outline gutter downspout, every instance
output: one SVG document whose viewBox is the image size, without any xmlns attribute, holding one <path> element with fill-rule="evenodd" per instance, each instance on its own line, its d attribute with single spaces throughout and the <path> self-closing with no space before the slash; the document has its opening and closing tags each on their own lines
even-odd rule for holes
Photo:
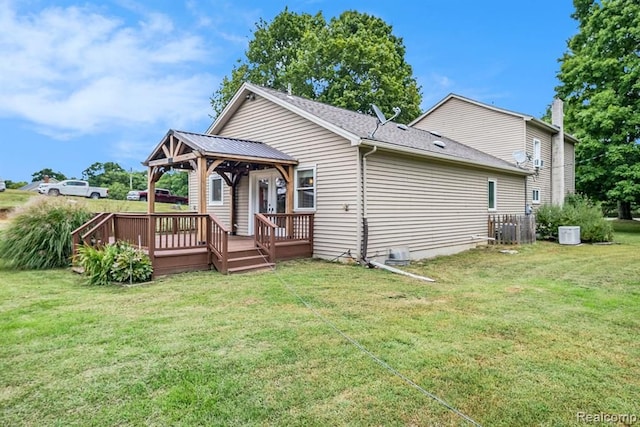
<svg viewBox="0 0 640 427">
<path fill-rule="evenodd" d="M 362 236 L 361 259 L 363 262 L 368 263 L 367 258 L 368 236 L 368 217 L 367 194 L 367 185 L 366 187 L 367 175 L 366 173 L 367 169 L 367 161 L 366 157 L 373 154 L 377 151 L 377 146 L 374 146 L 371 150 L 363 154 L 362 159 L 362 170 L 363 214 L 363 232 Z"/>
</svg>

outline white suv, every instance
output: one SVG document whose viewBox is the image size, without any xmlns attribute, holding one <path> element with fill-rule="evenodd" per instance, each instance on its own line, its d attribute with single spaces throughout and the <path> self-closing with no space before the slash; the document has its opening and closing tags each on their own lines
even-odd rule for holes
<svg viewBox="0 0 640 427">
<path fill-rule="evenodd" d="M 0 180 L 0 192 L 2 192 L 6 190 L 6 185 L 4 181 L 3 181 L 1 177 Z"/>
</svg>

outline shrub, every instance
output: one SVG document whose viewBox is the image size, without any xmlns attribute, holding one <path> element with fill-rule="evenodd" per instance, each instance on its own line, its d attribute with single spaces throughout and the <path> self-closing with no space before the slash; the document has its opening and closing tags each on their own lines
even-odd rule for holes
<svg viewBox="0 0 640 427">
<path fill-rule="evenodd" d="M 89 246 L 83 246 L 79 248 L 78 253 L 77 260 L 80 266 L 84 268 L 85 273 L 88 277 L 89 283 L 95 285 L 107 285 L 113 282 L 119 282 L 124 283 L 128 282 L 135 283 L 142 282 L 150 279 L 152 274 L 152 265 L 149 257 L 143 252 L 124 242 L 120 242 L 107 245 L 99 249 Z"/>
<path fill-rule="evenodd" d="M 613 237 L 613 228 L 610 222 L 605 219 L 603 215 L 603 211 L 599 203 L 594 203 L 586 197 L 581 195 L 568 195 L 562 207 L 553 205 L 544 205 L 539 208 L 536 214 L 537 226 L 537 230 L 543 239 L 557 238 L 558 226 L 580 226 L 581 241 L 592 242 L 602 242 L 611 241 Z"/>
<path fill-rule="evenodd" d="M 69 266 L 72 249 L 72 231 L 90 219 L 93 214 L 85 204 L 60 198 L 34 197 L 10 216 L 10 222 L 8 226 L 3 232 L 0 241 L 0 257 L 5 260 L 7 267 L 22 269 L 43 269 Z"/>
</svg>

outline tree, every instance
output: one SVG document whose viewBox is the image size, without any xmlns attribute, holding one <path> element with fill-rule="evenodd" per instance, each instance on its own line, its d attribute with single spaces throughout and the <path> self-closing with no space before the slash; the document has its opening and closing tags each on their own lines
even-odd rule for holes
<svg viewBox="0 0 640 427">
<path fill-rule="evenodd" d="M 147 185 L 147 177 L 146 172 L 139 172 L 127 171 L 117 163 L 113 162 L 96 162 L 82 172 L 83 179 L 87 180 L 91 186 L 105 187 L 109 188 L 109 198 L 124 200 L 129 189 L 145 189 Z"/>
<path fill-rule="evenodd" d="M 40 181 L 44 181 L 46 177 L 55 179 L 61 181 L 67 179 L 65 175 L 60 172 L 56 172 L 49 168 L 45 168 L 32 174 L 32 182 Z"/>
<path fill-rule="evenodd" d="M 640 202 L 640 3 L 636 0 L 574 0 L 575 13 L 571 16 L 579 22 L 579 32 L 568 41 L 568 50 L 560 60 L 561 66 L 558 76 L 561 83 L 556 89 L 559 96 L 565 100 L 565 121 L 567 129 L 575 134 L 581 141 L 576 148 L 576 186 L 578 190 L 600 201 L 617 201 L 619 208 L 619 218 L 631 219 L 631 204 Z"/>
<path fill-rule="evenodd" d="M 28 183 L 25 181 L 17 181 L 17 182 L 10 180 L 5 180 L 6 188 L 9 189 L 19 189 L 22 187 L 27 185 Z"/>
<path fill-rule="evenodd" d="M 156 188 L 161 188 L 168 189 L 174 194 L 186 197 L 188 196 L 188 173 L 184 172 L 176 171 L 170 171 L 170 172 L 163 174 L 156 184 Z"/>
<path fill-rule="evenodd" d="M 393 35 L 391 26 L 379 18 L 355 11 L 347 11 L 327 23 L 321 12 L 314 15 L 293 13 L 286 8 L 269 23 L 260 19 L 246 53 L 246 59 L 233 68 L 230 77 L 225 77 L 211 100 L 214 112 L 218 115 L 244 81 L 284 90 L 290 85 L 294 94 L 363 113 L 370 113 L 370 104 L 375 103 L 384 111 L 390 112 L 397 105 L 402 111 L 397 121 L 410 121 L 420 114 L 421 94 L 411 67 L 405 60 L 406 49 L 402 39 Z"/>
</svg>

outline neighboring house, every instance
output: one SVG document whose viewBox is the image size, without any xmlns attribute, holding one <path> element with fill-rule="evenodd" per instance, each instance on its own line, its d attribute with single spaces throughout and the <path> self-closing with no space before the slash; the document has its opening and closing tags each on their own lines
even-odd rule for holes
<svg viewBox="0 0 640 427">
<path fill-rule="evenodd" d="M 19 189 L 19 190 L 24 191 L 33 191 L 37 192 L 40 184 L 45 183 L 45 182 L 44 180 L 38 180 L 40 181 L 35 181 L 28 184 L 20 188 Z M 46 182 L 48 183 L 56 183 L 60 182 L 57 179 L 53 178 L 49 178 L 48 182 L 47 180 Z"/>
<path fill-rule="evenodd" d="M 563 122 L 562 101 L 556 99 L 552 105 L 552 125 L 531 116 L 496 107 L 454 94 L 450 94 L 412 122 L 410 126 L 443 134 L 460 142 L 512 163 L 525 159 L 519 166 L 533 172 L 527 182 L 527 198 L 526 203 L 532 205 L 534 209 L 542 203 L 562 204 L 566 194 L 575 192 L 575 138 L 563 132 Z"/>
<path fill-rule="evenodd" d="M 190 170 L 189 193 L 190 206 L 199 212 L 215 214 L 234 234 L 251 236 L 254 232 L 254 214 L 277 212 L 314 212 L 313 256 L 332 259 L 348 253 L 357 258 L 384 260 L 390 248 L 408 247 L 412 259 L 452 253 L 486 243 L 488 213 L 524 213 L 526 181 L 531 172 L 518 167 L 507 158 L 499 158 L 436 134 L 390 122 L 380 127 L 375 117 L 346 110 L 255 85 L 245 83 L 209 128 L 206 135 L 170 130 L 145 162 L 150 168 L 149 176 L 155 179 L 171 166 Z"/>
</svg>

